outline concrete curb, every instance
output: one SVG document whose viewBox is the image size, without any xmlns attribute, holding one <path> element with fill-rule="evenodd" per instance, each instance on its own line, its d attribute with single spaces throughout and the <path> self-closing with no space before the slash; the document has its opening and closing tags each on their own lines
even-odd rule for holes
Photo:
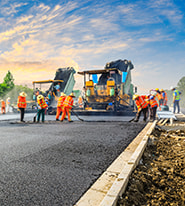
<svg viewBox="0 0 185 206">
<path fill-rule="evenodd" d="M 123 194 L 126 188 L 130 175 L 137 165 L 146 147 L 148 140 L 149 136 L 153 130 L 157 122 L 157 120 L 152 123 L 150 121 L 145 127 L 129 145 L 120 155 L 108 168 L 100 177 L 91 187 L 79 200 L 74 206 L 115 206 L 119 197 Z"/>
</svg>

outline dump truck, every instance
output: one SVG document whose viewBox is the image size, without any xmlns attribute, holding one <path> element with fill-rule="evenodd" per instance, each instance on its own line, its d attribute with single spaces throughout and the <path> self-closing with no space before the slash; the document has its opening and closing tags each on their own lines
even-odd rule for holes
<svg viewBox="0 0 185 206">
<path fill-rule="evenodd" d="M 125 59 L 126 60 L 119 60 L 110 62 L 105 65 L 104 69 L 98 70 L 88 70 L 79 72 L 77 73 L 84 76 L 84 92 L 85 94 L 83 98 L 84 100 L 84 109 L 87 110 L 93 110 L 93 109 L 97 110 L 116 111 L 121 111 L 133 107 L 134 103 L 133 102 L 132 97 L 134 93 L 134 87 L 132 83 L 131 74 L 131 70 L 134 69 L 132 62 Z"/>
</svg>

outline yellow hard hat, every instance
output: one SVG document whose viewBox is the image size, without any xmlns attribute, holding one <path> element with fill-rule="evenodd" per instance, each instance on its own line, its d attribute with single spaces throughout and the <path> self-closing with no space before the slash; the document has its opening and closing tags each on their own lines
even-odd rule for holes
<svg viewBox="0 0 185 206">
<path fill-rule="evenodd" d="M 159 88 L 156 88 L 155 91 L 159 91 Z"/>
<path fill-rule="evenodd" d="M 38 95 L 37 98 L 37 100 L 43 99 L 44 98 L 43 95 Z"/>
<path fill-rule="evenodd" d="M 133 100 L 134 100 L 140 96 L 136 94 L 134 95 L 133 96 Z"/>
<path fill-rule="evenodd" d="M 60 96 L 65 96 L 67 95 L 63 92 L 61 92 Z"/>
<path fill-rule="evenodd" d="M 162 89 L 159 91 L 163 92 L 165 90 Z"/>
<path fill-rule="evenodd" d="M 73 92 L 68 96 L 75 97 L 74 93 Z"/>
</svg>

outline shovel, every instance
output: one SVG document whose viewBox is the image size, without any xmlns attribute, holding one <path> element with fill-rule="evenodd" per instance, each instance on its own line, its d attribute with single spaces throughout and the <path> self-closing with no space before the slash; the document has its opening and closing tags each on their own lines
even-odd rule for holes
<svg viewBox="0 0 185 206">
<path fill-rule="evenodd" d="M 77 113 L 72 110 L 71 111 L 80 121 L 84 121 L 84 119 L 81 119 L 77 114 Z"/>
<path fill-rule="evenodd" d="M 37 112 L 33 118 L 33 122 L 36 122 Z"/>
</svg>

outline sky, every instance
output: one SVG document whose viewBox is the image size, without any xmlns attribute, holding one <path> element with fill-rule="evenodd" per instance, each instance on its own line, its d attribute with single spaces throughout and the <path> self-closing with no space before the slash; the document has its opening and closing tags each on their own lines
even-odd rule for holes
<svg viewBox="0 0 185 206">
<path fill-rule="evenodd" d="M 15 80 L 15 84 L 27 85 L 32 88 L 32 81 L 40 80 L 53 79 L 57 68 L 74 67 L 77 72 L 92 69 L 103 69 L 107 62 L 115 61 L 119 59 L 125 59 L 129 60 L 133 63 L 134 67 L 132 71 L 132 82 L 138 89 L 138 93 L 145 94 L 151 89 L 157 88 L 168 89 L 172 86 L 176 86 L 178 82 L 185 74 L 185 0 L 79 0 L 54 0 L 0 0 L 0 81 L 2 82 L 8 70 L 12 73 Z M 75 75 L 76 84 L 74 89 L 81 89 L 83 85 L 83 78 L 79 75 Z"/>
</svg>

